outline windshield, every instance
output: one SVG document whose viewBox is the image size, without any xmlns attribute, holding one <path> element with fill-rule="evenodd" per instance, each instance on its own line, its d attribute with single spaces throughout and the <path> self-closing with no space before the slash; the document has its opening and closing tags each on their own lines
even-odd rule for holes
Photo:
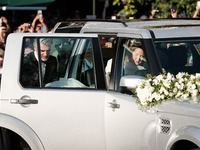
<svg viewBox="0 0 200 150">
<path fill-rule="evenodd" d="M 200 73 L 200 64 L 199 66 L 200 58 L 200 39 L 171 39 L 173 40 L 166 39 L 168 40 L 163 40 L 155 41 L 154 43 L 157 54 L 161 64 L 161 67 L 165 69 L 166 71 L 171 73 L 175 75 L 179 72 L 188 72 L 189 74 Z"/>
</svg>

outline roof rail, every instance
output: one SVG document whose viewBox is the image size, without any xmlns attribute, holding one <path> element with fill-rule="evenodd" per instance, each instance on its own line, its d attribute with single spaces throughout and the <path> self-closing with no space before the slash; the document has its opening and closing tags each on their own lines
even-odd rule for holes
<svg viewBox="0 0 200 150">
<path fill-rule="evenodd" d="M 54 27 L 53 32 L 56 33 L 79 33 L 83 26 L 88 22 L 109 22 L 122 23 L 126 28 L 127 26 L 127 25 L 124 21 L 120 20 L 112 20 L 96 19 L 90 19 L 92 20 L 87 19 L 83 19 L 77 20 L 79 19 L 73 20 L 74 19 L 70 20 L 72 19 L 61 22 L 58 22 Z"/>
</svg>

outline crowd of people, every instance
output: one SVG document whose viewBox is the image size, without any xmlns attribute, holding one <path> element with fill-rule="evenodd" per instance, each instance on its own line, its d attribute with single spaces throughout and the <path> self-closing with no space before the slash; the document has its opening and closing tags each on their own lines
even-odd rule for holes
<svg viewBox="0 0 200 150">
<path fill-rule="evenodd" d="M 5 16 L 0 16 L 0 75 L 1 73 L 2 68 L 3 64 L 4 54 L 6 46 L 6 42 L 7 38 L 10 33 L 46 33 L 51 32 L 52 29 L 56 22 L 53 22 L 51 26 L 48 26 L 44 19 L 43 15 L 39 14 L 37 14 L 32 17 L 33 19 L 30 18 L 31 20 L 27 22 L 25 22 L 17 26 L 15 26 L 11 23 L 8 20 Z"/>
<path fill-rule="evenodd" d="M 51 32 L 52 28 L 55 24 L 51 23 L 53 25 L 50 27 L 48 26 L 44 19 L 43 15 L 37 14 L 38 15 L 34 15 L 33 20 L 30 20 L 30 22 L 25 22 L 18 26 L 14 28 L 10 28 L 12 27 L 5 16 L 0 16 L 0 60 L 4 58 L 4 53 L 6 45 L 6 41 L 7 37 L 11 32 L 22 33 L 46 33 Z M 181 13 L 181 14 L 179 17 L 178 14 L 176 7 L 172 7 L 170 11 L 171 11 L 171 17 L 174 18 L 182 17 L 186 17 L 186 15 Z M 152 14 L 148 17 L 144 15 L 139 18 L 141 19 L 151 19 L 155 18 L 155 14 L 156 14 L 158 10 L 152 10 L 151 13 Z M 102 19 L 106 19 L 106 11 L 109 6 L 109 4 L 106 0 L 102 13 Z M 198 14 L 200 9 L 200 7 L 198 4 L 196 7 L 196 10 L 193 15 L 193 18 L 198 18 Z M 74 19 L 81 19 L 79 10 L 74 13 Z M 126 18 L 125 14 L 121 14 L 123 15 L 119 18 L 122 19 L 126 19 Z M 114 18 L 112 15 L 110 19 L 111 19 L 116 19 L 116 13 Z M 1 60 L 0 63 L 0 70 L 2 65 L 1 64 Z M 56 23 L 55 21 L 54 23 Z"/>
<path fill-rule="evenodd" d="M 176 7 L 175 6 L 170 9 L 171 14 L 171 18 L 186 18 L 187 17 L 184 11 L 178 16 L 178 13 Z M 193 18 L 198 18 L 198 15 L 200 8 L 199 4 L 198 6 L 197 4 L 196 9 L 192 17 Z M 151 17 L 150 15 L 149 19 L 153 19 L 155 16 L 155 14 L 159 11 L 157 10 L 152 10 L 151 13 Z M 147 19 L 146 17 L 145 19 Z"/>
</svg>

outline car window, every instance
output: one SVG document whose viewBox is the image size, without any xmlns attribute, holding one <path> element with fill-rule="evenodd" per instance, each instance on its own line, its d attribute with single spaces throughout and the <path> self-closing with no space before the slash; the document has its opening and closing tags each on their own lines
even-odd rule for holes
<svg viewBox="0 0 200 150">
<path fill-rule="evenodd" d="M 123 38 L 125 39 L 121 39 L 119 48 L 118 53 L 119 51 L 119 55 L 116 62 L 117 64 L 117 68 L 116 66 L 117 72 L 115 75 L 116 81 L 116 90 L 119 90 L 119 83 L 122 76 L 133 75 L 144 77 L 146 77 L 149 72 L 149 70 L 147 62 L 145 55 L 145 50 L 142 45 L 140 39 L 130 38 Z"/>
<path fill-rule="evenodd" d="M 115 55 L 116 51 L 117 40 L 117 36 L 115 35 L 99 35 L 99 38 L 101 50 L 103 59 L 105 74 L 107 87 L 109 87 L 110 81 L 111 72 L 112 68 L 112 61 Z"/>
<path fill-rule="evenodd" d="M 198 73 L 200 72 L 200 68 L 199 64 L 200 60 L 200 40 L 198 39 L 190 39 L 188 40 L 184 39 L 184 40 L 180 39 L 176 39 L 168 40 L 170 39 L 166 40 L 158 40 L 154 42 L 155 47 L 158 57 L 160 61 L 161 67 L 165 69 L 166 71 L 171 73 L 175 75 L 179 73 L 180 72 L 187 72 L 190 74 Z"/>
<path fill-rule="evenodd" d="M 46 38 L 44 37 L 36 38 L 30 37 L 32 38 L 24 38 L 23 43 L 23 50 L 21 62 L 20 82 L 23 87 L 45 88 L 46 87 L 51 88 L 49 87 L 58 88 L 96 88 L 95 83 L 93 52 L 92 41 L 91 43 L 91 38 L 59 38 Z"/>
</svg>

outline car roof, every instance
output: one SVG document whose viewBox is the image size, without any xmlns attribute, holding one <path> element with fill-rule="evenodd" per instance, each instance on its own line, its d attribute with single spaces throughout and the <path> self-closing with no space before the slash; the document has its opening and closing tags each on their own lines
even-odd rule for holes
<svg viewBox="0 0 200 150">
<path fill-rule="evenodd" d="M 138 20 L 134 19 L 134 20 L 84 20 L 73 20 L 66 22 L 61 22 L 56 25 L 54 29 L 55 34 L 56 33 L 102 33 L 117 34 L 121 33 L 132 34 L 137 34 L 141 36 L 141 38 L 152 38 L 156 39 L 165 38 L 169 38 L 190 37 L 200 37 L 199 32 L 200 34 L 200 20 L 198 19 L 193 19 L 179 18 L 177 19 L 156 19 Z"/>
<path fill-rule="evenodd" d="M 193 26 L 200 26 L 200 21 L 199 19 L 183 18 L 177 18 L 175 19 L 149 19 L 136 21 L 132 21 L 126 22 L 126 25 L 132 28 L 145 28 L 150 29 L 155 28 L 159 28 L 176 27 Z"/>
</svg>

